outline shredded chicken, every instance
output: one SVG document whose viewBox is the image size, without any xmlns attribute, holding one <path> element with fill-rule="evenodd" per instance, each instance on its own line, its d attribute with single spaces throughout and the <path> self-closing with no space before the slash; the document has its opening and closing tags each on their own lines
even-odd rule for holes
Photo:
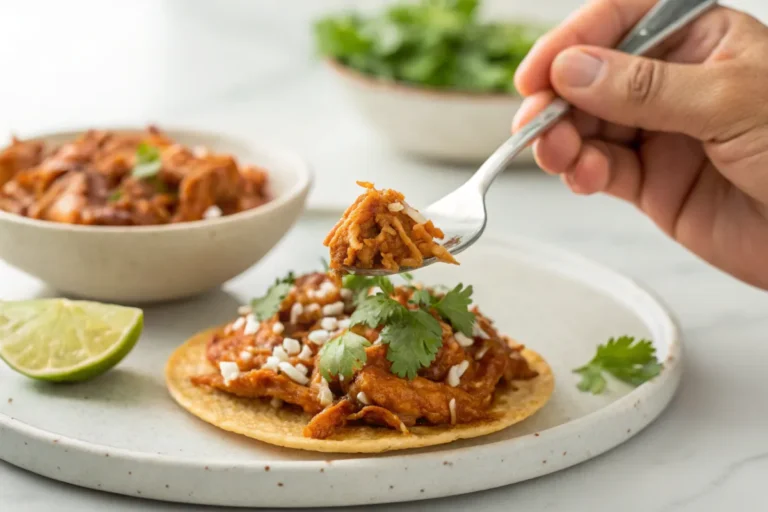
<svg viewBox="0 0 768 512">
<path fill-rule="evenodd" d="M 0 152 L 0 210 L 37 219 L 72 224 L 95 225 L 152 225 L 200 220 L 209 216 L 227 215 L 254 208 L 268 201 L 266 171 L 252 166 L 240 166 L 232 156 L 190 149 L 176 143 L 156 128 L 150 126 L 145 133 L 124 133 L 90 130 L 72 142 L 48 150 L 42 142 L 13 140 L 11 145 Z M 158 152 L 158 171 L 147 176 L 134 176 L 139 146 L 152 148 Z"/>
<path fill-rule="evenodd" d="M 330 268 L 341 272 L 345 266 L 364 269 L 386 269 L 396 272 L 402 267 L 417 268 L 423 264 L 424 259 L 434 257 L 441 261 L 454 264 L 459 264 L 446 248 L 435 242 L 435 239 L 444 239 L 444 233 L 406 203 L 403 194 L 390 189 L 378 190 L 371 183 L 357 182 L 366 189 L 344 213 L 342 217 L 326 237 L 324 244 L 330 249 Z"/>
<path fill-rule="evenodd" d="M 471 346 L 461 346 L 452 327 L 440 319 L 444 342 L 431 365 L 420 370 L 418 376 L 410 381 L 391 373 L 387 345 L 373 344 L 366 348 L 366 363 L 348 379 L 335 378 L 326 384 L 319 372 L 316 359 L 320 348 L 330 337 L 340 335 L 355 308 L 349 296 L 345 299 L 332 276 L 319 272 L 298 277 L 273 318 L 261 322 L 255 332 L 246 333 L 244 315 L 212 336 L 207 349 L 207 358 L 215 370 L 222 361 L 236 362 L 241 373 L 227 384 L 218 371 L 193 378 L 195 384 L 211 387 L 243 397 L 263 399 L 279 398 L 288 405 L 297 406 L 312 416 L 304 431 L 305 437 L 328 438 L 347 425 L 364 423 L 406 432 L 411 425 L 439 425 L 469 422 L 486 419 L 497 387 L 538 376 L 521 353 L 523 347 L 498 334 L 490 320 L 475 307 L 476 325 L 482 332 L 475 336 Z M 295 368 L 304 368 L 307 379 L 303 384 L 294 380 L 287 374 L 263 368 L 276 351 Z M 406 307 L 417 308 L 409 302 L 414 292 L 413 286 L 396 287 L 392 297 Z M 457 385 L 449 385 L 446 378 L 452 366 L 467 364 Z M 373 343 L 379 336 L 378 330 L 359 325 L 350 328 Z M 300 343 L 301 353 L 283 353 L 287 337 Z M 323 312 L 323 306 L 343 305 L 343 311 L 330 320 Z M 332 393 L 327 402 L 322 400 L 324 391 Z M 327 333 L 327 338 L 318 340 L 317 333 Z M 453 399 L 456 403 L 452 414 L 450 403 Z"/>
</svg>

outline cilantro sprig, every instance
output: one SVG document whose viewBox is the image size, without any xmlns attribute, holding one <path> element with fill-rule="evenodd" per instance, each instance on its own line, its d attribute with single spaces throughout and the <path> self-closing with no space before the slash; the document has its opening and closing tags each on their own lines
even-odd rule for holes
<svg viewBox="0 0 768 512">
<path fill-rule="evenodd" d="M 472 302 L 471 296 L 473 292 L 472 285 L 465 287 L 460 282 L 456 287 L 448 291 L 440 298 L 433 295 L 426 289 L 416 289 L 413 293 L 410 302 L 426 309 L 433 308 L 439 313 L 442 318 L 451 324 L 454 329 L 468 336 L 473 336 L 473 328 L 475 321 L 475 314 L 468 309 Z"/>
<path fill-rule="evenodd" d="M 480 0 L 421 0 L 416 2 L 397 2 L 380 13 L 372 15 L 357 13 L 333 15 L 317 22 L 315 26 L 315 41 L 320 54 L 367 75 L 382 79 L 399 81 L 426 87 L 481 93 L 495 92 L 515 93 L 513 77 L 518 66 L 543 30 L 531 25 L 504 23 L 485 23 L 479 18 Z"/>
<path fill-rule="evenodd" d="M 162 167 L 161 156 L 158 148 L 148 143 L 143 142 L 138 145 L 136 150 L 135 157 L 136 162 L 131 173 L 133 177 L 140 179 L 152 178 L 158 174 Z"/>
<path fill-rule="evenodd" d="M 351 325 L 365 325 L 374 329 L 380 325 L 386 324 L 390 322 L 398 322 L 408 313 L 408 309 L 397 301 L 382 293 L 369 297 L 358 306 L 350 318 Z"/>
<path fill-rule="evenodd" d="M 292 271 L 287 276 L 281 279 L 277 279 L 273 285 L 268 290 L 264 296 L 258 298 L 254 298 L 251 302 L 252 311 L 255 317 L 260 321 L 264 321 L 272 317 L 278 312 L 283 301 L 289 292 L 295 281 L 295 277 Z"/>
<path fill-rule="evenodd" d="M 417 305 L 418 309 L 410 309 L 391 297 L 396 290 L 389 278 L 348 275 L 343 278 L 343 287 L 352 290 L 356 308 L 350 319 L 350 326 L 363 326 L 373 329 L 381 327 L 380 337 L 383 344 L 388 345 L 387 358 L 392 364 L 391 371 L 401 378 L 414 379 L 421 369 L 429 366 L 434 360 L 442 344 L 442 328 L 434 313 L 450 323 L 454 329 L 468 336 L 472 335 L 475 316 L 469 309 L 471 302 L 472 286 L 465 287 L 461 284 L 439 296 L 434 296 L 426 289 L 420 289 L 413 285 L 413 275 L 402 274 L 412 292 L 411 303 Z M 347 344 L 344 340 L 334 343 L 334 350 L 343 353 Z M 381 292 L 368 296 L 372 287 L 379 287 Z M 350 355 L 351 359 L 362 360 Z"/>
<path fill-rule="evenodd" d="M 362 368 L 367 359 L 365 348 L 371 345 L 369 341 L 364 337 L 350 331 L 345 331 L 343 334 L 327 342 L 320 350 L 318 356 L 318 368 L 321 374 L 326 380 L 331 381 L 333 377 L 341 375 L 345 378 L 351 378 L 354 372 Z"/>
<path fill-rule="evenodd" d="M 353 305 L 358 306 L 368 298 L 368 294 L 370 289 L 378 286 L 387 295 L 391 295 L 394 291 L 394 286 L 390 280 L 386 277 L 371 277 L 353 274 L 348 274 L 343 277 L 342 282 L 342 287 L 353 291 Z"/>
<path fill-rule="evenodd" d="M 448 292 L 439 300 L 432 305 L 438 313 L 452 325 L 455 330 L 461 332 L 467 336 L 472 336 L 475 319 L 475 314 L 468 309 L 472 302 L 471 296 L 474 290 L 471 285 L 465 288 L 460 282 L 453 290 Z"/>
<path fill-rule="evenodd" d="M 596 354 L 588 364 L 572 370 L 576 373 L 581 375 L 581 379 L 577 387 L 582 391 L 600 395 L 606 388 L 607 382 L 603 374 L 605 372 L 626 383 L 637 386 L 659 375 L 663 367 L 655 355 L 655 349 L 649 340 L 640 340 L 636 341 L 634 337 L 623 336 L 616 339 L 612 338 L 604 345 L 599 345 Z"/>
<path fill-rule="evenodd" d="M 387 358 L 391 363 L 391 372 L 402 378 L 412 379 L 416 377 L 419 370 L 428 367 L 434 360 L 442 344 L 442 330 L 438 321 L 427 312 L 421 309 L 407 312 L 407 314 L 395 321 L 385 326 L 381 333 L 381 342 L 388 345 Z"/>
<path fill-rule="evenodd" d="M 421 368 L 428 367 L 434 360 L 442 344 L 442 329 L 438 320 L 427 311 L 434 301 L 427 291 L 425 309 L 410 310 L 389 295 L 394 292 L 394 287 L 388 282 L 389 288 L 382 287 L 383 292 L 366 298 L 358 306 L 351 318 L 351 326 L 364 325 L 371 328 L 383 327 L 380 334 L 382 343 L 388 345 L 387 358 L 392 364 L 391 371 L 401 378 L 414 379 Z"/>
</svg>

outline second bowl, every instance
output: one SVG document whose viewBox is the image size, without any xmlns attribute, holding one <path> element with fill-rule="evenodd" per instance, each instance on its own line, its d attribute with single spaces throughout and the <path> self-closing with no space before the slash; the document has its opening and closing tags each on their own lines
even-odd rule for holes
<svg viewBox="0 0 768 512">
<path fill-rule="evenodd" d="M 312 175 L 308 165 L 296 154 L 268 145 L 261 145 L 213 132 L 168 129 L 165 133 L 186 146 L 203 146 L 212 150 L 234 155 L 241 163 L 262 166 L 269 172 L 271 200 L 262 206 L 232 215 L 199 221 L 157 226 L 82 226 L 36 220 L 0 211 L 0 259 L 41 280 L 63 294 L 103 301 L 141 304 L 185 298 L 213 289 L 253 266 L 281 240 L 302 212 L 312 181 Z M 34 138 L 54 145 L 75 139 L 82 131 L 45 134 Z M 138 132 L 142 129 L 108 129 L 118 132 Z"/>
</svg>

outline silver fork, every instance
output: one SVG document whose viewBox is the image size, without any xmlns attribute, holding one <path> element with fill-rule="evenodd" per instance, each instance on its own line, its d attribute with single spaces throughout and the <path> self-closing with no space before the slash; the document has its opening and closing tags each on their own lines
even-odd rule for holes
<svg viewBox="0 0 768 512">
<path fill-rule="evenodd" d="M 423 210 L 422 213 L 446 233 L 446 241 L 443 245 L 454 255 L 465 250 L 480 238 L 487 224 L 487 212 L 485 204 L 485 196 L 490 186 L 499 173 L 530 143 L 568 113 L 570 106 L 566 101 L 558 98 L 510 138 L 491 155 L 465 184 Z M 661 0 L 636 25 L 616 48 L 628 54 L 642 55 L 697 18 L 709 9 L 717 4 L 717 0 Z M 364 275 L 389 275 L 395 273 L 385 269 L 363 269 L 347 267 L 346 272 Z M 422 265 L 427 266 L 436 262 L 436 258 L 427 258 Z M 413 268 L 400 268 L 399 272 L 407 272 Z"/>
</svg>

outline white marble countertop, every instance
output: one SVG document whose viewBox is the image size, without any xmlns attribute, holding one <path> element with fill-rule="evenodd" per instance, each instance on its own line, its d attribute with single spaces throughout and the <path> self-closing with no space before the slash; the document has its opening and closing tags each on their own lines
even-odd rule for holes
<svg viewBox="0 0 768 512">
<path fill-rule="evenodd" d="M 63 127 L 153 122 L 220 128 L 258 138 L 275 139 L 298 149 L 314 164 L 318 180 L 310 200 L 310 208 L 337 208 L 354 193 L 353 179 L 368 179 L 407 191 L 414 204 L 425 204 L 463 181 L 470 170 L 413 162 L 393 153 L 368 131 L 321 65 L 313 61 L 305 25 L 321 10 L 352 3 L 344 0 L 245 0 L 218 2 L 212 0 L 68 1 L 0 2 L 0 60 L 6 73 L 0 87 L 0 133 L 26 133 Z M 632 208 L 605 197 L 572 197 L 556 180 L 532 169 L 515 169 L 502 176 L 489 195 L 490 233 L 519 234 L 556 244 L 602 262 L 635 277 L 656 292 L 674 310 L 684 330 L 686 346 L 685 374 L 680 392 L 666 413 L 652 426 L 622 446 L 590 462 L 544 478 L 483 493 L 428 502 L 375 507 L 370 510 L 510 510 L 621 510 L 626 512 L 767 510 L 768 501 L 761 487 L 768 471 L 768 406 L 763 379 L 768 363 L 768 294 L 739 283 L 696 259 L 666 238 Z M 48 480 L 0 462 L 0 507 L 1 511 L 180 510 L 184 507 L 103 494 Z M 34 280 L 0 263 L 0 299 L 18 297 L 41 286 Z M 560 18 L 577 5 L 579 0 L 549 0 L 542 18 Z M 733 3 L 768 21 L 768 6 L 761 0 L 742 0 Z M 498 0 L 492 8 L 532 16 L 537 6 L 511 8 Z"/>
</svg>

